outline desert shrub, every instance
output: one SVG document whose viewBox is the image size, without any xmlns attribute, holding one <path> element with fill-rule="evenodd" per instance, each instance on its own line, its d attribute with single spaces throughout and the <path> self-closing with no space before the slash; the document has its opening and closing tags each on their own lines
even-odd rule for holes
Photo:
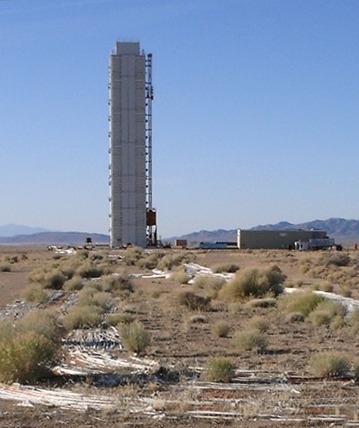
<svg viewBox="0 0 359 428">
<path fill-rule="evenodd" d="M 261 317 L 257 316 L 254 316 L 249 322 L 249 330 L 256 330 L 260 332 L 260 333 L 264 333 L 268 330 L 269 326 L 269 325 L 268 321 Z"/>
<path fill-rule="evenodd" d="M 104 270 L 102 266 L 97 266 L 96 264 L 89 262 L 91 261 L 86 261 L 77 268 L 75 274 L 81 277 L 82 278 L 99 278 L 104 272 Z"/>
<path fill-rule="evenodd" d="M 265 335 L 256 329 L 255 328 L 243 331 L 236 332 L 233 342 L 236 348 L 243 350 L 250 351 L 255 351 L 259 353 L 265 352 L 267 348 L 267 339 Z"/>
<path fill-rule="evenodd" d="M 130 246 L 125 250 L 124 255 L 124 259 L 127 265 L 135 265 L 142 257 L 143 259 L 144 251 L 142 248 L 136 246 Z"/>
<path fill-rule="evenodd" d="M 117 313 L 112 313 L 106 314 L 105 320 L 109 325 L 116 326 L 120 324 L 129 324 L 135 321 L 135 316 L 125 313 L 121 313 L 115 312 Z"/>
<path fill-rule="evenodd" d="M 183 251 L 185 252 L 173 252 L 169 253 L 164 256 L 163 256 L 161 260 L 159 260 L 157 267 L 162 270 L 172 270 L 174 266 L 178 266 L 183 263 L 187 263 L 195 260 L 195 255 L 191 252 Z"/>
<path fill-rule="evenodd" d="M 353 366 L 353 376 L 356 382 L 359 380 L 359 360 L 355 360 L 357 361 L 354 361 Z"/>
<path fill-rule="evenodd" d="M 188 321 L 191 324 L 203 324 L 208 322 L 207 318 L 202 314 L 194 314 L 196 315 L 192 315 Z"/>
<path fill-rule="evenodd" d="M 266 308 L 275 307 L 277 304 L 277 299 L 272 297 L 264 297 L 266 298 L 260 298 L 252 299 L 246 304 L 250 307 L 255 308 Z"/>
<path fill-rule="evenodd" d="M 210 307 L 210 298 L 193 293 L 195 292 L 189 291 L 185 291 L 181 293 L 180 293 L 178 297 L 178 303 L 182 306 L 184 306 L 189 309 L 195 311 L 208 310 Z"/>
<path fill-rule="evenodd" d="M 335 253 L 325 258 L 324 261 L 325 265 L 327 266 L 331 265 L 339 267 L 342 266 L 347 266 L 349 265 L 351 260 L 349 255 L 344 253 Z"/>
<path fill-rule="evenodd" d="M 125 291 L 130 293 L 133 292 L 133 285 L 131 280 L 129 276 L 126 272 L 121 272 L 121 273 L 110 275 L 104 277 L 101 282 L 103 291 L 110 292 L 114 294 L 117 294 Z"/>
<path fill-rule="evenodd" d="M 353 310 L 348 317 L 348 324 L 352 326 L 356 326 L 359 330 L 359 308 L 357 308 Z"/>
<path fill-rule="evenodd" d="M 292 312 L 288 314 L 285 319 L 289 322 L 302 322 L 305 320 L 305 316 L 300 312 Z"/>
<path fill-rule="evenodd" d="M 120 336 L 124 345 L 127 350 L 134 352 L 138 354 L 143 354 L 150 343 L 150 334 L 145 330 L 144 325 L 137 321 L 135 321 L 129 324 L 121 324 L 118 328 Z"/>
<path fill-rule="evenodd" d="M 97 292 L 92 296 L 92 300 L 90 302 L 91 305 L 94 305 L 102 309 L 104 313 L 105 312 L 109 310 L 113 307 L 114 303 L 111 294 L 107 292 Z"/>
<path fill-rule="evenodd" d="M 324 352 L 315 354 L 310 358 L 309 365 L 309 370 L 314 376 L 326 378 L 339 377 L 347 375 L 350 369 L 350 364 L 347 358 L 343 355 L 339 353 L 335 352 Z"/>
<path fill-rule="evenodd" d="M 104 255 L 98 252 L 95 252 L 91 251 L 88 257 L 90 260 L 95 261 L 101 261 L 105 259 Z"/>
<path fill-rule="evenodd" d="M 23 332 L 30 331 L 45 337 L 47 339 L 56 344 L 59 344 L 63 334 L 63 328 L 61 323 L 60 323 L 57 315 L 54 311 L 50 310 L 35 309 L 30 311 L 26 314 L 17 322 L 16 326 L 17 330 Z"/>
<path fill-rule="evenodd" d="M 26 331 L 24 332 L 14 333 L 4 341 L 0 338 L 0 381 L 7 382 L 33 383 L 49 375 L 51 367 L 57 363 L 59 346 L 45 337 L 35 332 Z"/>
<path fill-rule="evenodd" d="M 188 273 L 183 270 L 180 270 L 173 272 L 170 277 L 171 280 L 176 282 L 179 284 L 187 284 L 191 277 Z"/>
<path fill-rule="evenodd" d="M 75 257 L 74 258 L 80 262 L 80 263 L 88 259 L 89 255 L 89 251 L 85 249 L 81 249 L 81 250 L 76 251 Z"/>
<path fill-rule="evenodd" d="M 262 297 L 270 295 L 277 296 L 283 292 L 283 284 L 286 277 L 276 265 L 270 268 L 261 270 L 257 269 L 246 269 L 237 273 L 234 278 L 221 289 L 219 293 L 219 296 L 231 301 L 235 301 L 247 299 L 251 297 L 256 298 Z"/>
<path fill-rule="evenodd" d="M 230 330 L 231 329 L 229 324 L 227 322 L 223 321 L 219 321 L 212 326 L 212 332 L 215 336 L 223 338 L 226 337 L 228 337 Z"/>
<path fill-rule="evenodd" d="M 71 278 L 64 283 L 63 288 L 64 290 L 69 292 L 72 291 L 77 291 L 82 289 L 84 285 L 83 279 L 79 276 L 76 275 Z"/>
<path fill-rule="evenodd" d="M 45 303 L 48 301 L 49 297 L 48 293 L 43 288 L 40 284 L 34 284 L 27 287 L 26 288 L 23 293 L 23 296 L 26 301 L 32 303 Z"/>
<path fill-rule="evenodd" d="M 36 268 L 32 270 L 31 270 L 28 275 L 28 279 L 30 283 L 35 283 L 44 285 L 45 283 L 47 272 L 44 268 Z"/>
<path fill-rule="evenodd" d="M 340 288 L 339 293 L 344 297 L 352 297 L 352 291 L 349 287 L 345 286 Z"/>
<path fill-rule="evenodd" d="M 302 313 L 306 318 L 321 302 L 325 301 L 323 297 L 310 291 L 303 292 L 299 291 L 288 294 L 282 297 L 279 302 L 279 308 L 289 313 L 293 312 Z"/>
<path fill-rule="evenodd" d="M 212 359 L 207 363 L 206 370 L 206 377 L 208 381 L 213 382 L 218 382 L 229 383 L 233 379 L 235 372 L 233 364 L 227 359 L 223 357 L 217 357 Z"/>
<path fill-rule="evenodd" d="M 101 311 L 98 307 L 94 306 L 84 306 L 74 305 L 69 311 L 63 318 L 63 324 L 66 330 L 69 331 L 75 329 L 91 327 L 95 327 L 99 325 L 102 320 Z"/>
<path fill-rule="evenodd" d="M 107 292 L 102 292 L 93 287 L 83 288 L 79 293 L 79 296 L 77 306 L 88 306 L 92 307 L 95 306 L 97 307 L 97 311 L 103 313 L 109 310 L 113 306 L 113 302 L 111 294 Z"/>
<path fill-rule="evenodd" d="M 211 291 L 213 295 L 213 293 L 218 293 L 218 292 L 223 286 L 226 282 L 226 280 L 222 277 L 218 276 L 206 275 L 200 275 L 195 278 L 193 285 L 195 289 L 201 289 Z"/>
<path fill-rule="evenodd" d="M 65 282 L 67 278 L 65 276 L 62 272 L 58 270 L 53 270 L 55 271 L 49 272 L 47 273 L 43 284 L 45 288 L 58 290 L 61 289 Z"/>
<path fill-rule="evenodd" d="M 314 325 L 319 326 L 320 326 L 324 325 L 329 326 L 331 321 L 331 317 L 330 315 L 327 311 L 323 310 L 316 309 L 310 313 L 308 317 L 308 318 Z"/>
<path fill-rule="evenodd" d="M 11 272 L 11 268 L 10 264 L 6 263 L 2 263 L 1 265 L 0 263 L 0 272 Z"/>
<path fill-rule="evenodd" d="M 143 269 L 147 269 L 151 270 L 156 268 L 159 260 L 161 256 L 160 253 L 152 253 L 150 254 L 146 254 L 145 257 L 140 258 L 135 264 L 140 268 Z"/>
<path fill-rule="evenodd" d="M 230 273 L 234 273 L 236 272 L 241 268 L 237 265 L 238 264 L 226 262 L 228 263 L 220 263 L 216 264 L 211 268 L 212 272 L 217 273 L 225 273 L 223 272 Z"/>
<path fill-rule="evenodd" d="M 67 280 L 72 278 L 75 274 L 77 268 L 80 264 L 81 263 L 76 263 L 72 260 L 70 261 L 66 260 L 66 262 L 63 262 L 58 268 L 61 272 L 66 278 Z"/>
<path fill-rule="evenodd" d="M 333 292 L 334 288 L 333 284 L 332 284 L 328 281 L 322 281 L 316 284 L 315 285 L 315 289 L 327 292 Z"/>
<path fill-rule="evenodd" d="M 345 306 L 339 302 L 331 300 L 324 300 L 318 304 L 314 310 L 309 314 L 308 319 L 316 325 L 318 326 L 325 325 L 329 326 L 335 319 L 343 319 L 347 313 Z"/>
</svg>

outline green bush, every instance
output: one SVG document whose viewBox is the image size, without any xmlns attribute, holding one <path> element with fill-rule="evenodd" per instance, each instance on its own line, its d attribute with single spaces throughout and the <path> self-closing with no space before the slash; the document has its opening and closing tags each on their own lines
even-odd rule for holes
<svg viewBox="0 0 359 428">
<path fill-rule="evenodd" d="M 141 323 L 137 321 L 135 321 L 129 324 L 121 324 L 118 328 L 120 336 L 124 345 L 127 350 L 134 352 L 138 354 L 143 354 L 150 343 L 150 336 Z"/>
<path fill-rule="evenodd" d="M 71 278 L 64 283 L 63 288 L 64 290 L 69 292 L 72 291 L 77 291 L 82 289 L 84 285 L 83 279 L 79 276 L 76 275 Z"/>
<path fill-rule="evenodd" d="M 26 288 L 23 293 L 23 296 L 26 301 L 32 303 L 46 303 L 49 299 L 48 293 L 43 288 L 40 284 L 34 284 L 27 287 Z"/>
<path fill-rule="evenodd" d="M 283 292 L 283 284 L 286 277 L 277 266 L 273 266 L 273 267 L 261 270 L 257 269 L 246 269 L 237 273 L 231 281 L 223 286 L 219 293 L 219 296 L 230 301 L 239 301 L 251 298 L 258 298 L 271 295 L 273 296 L 277 296 Z"/>
<path fill-rule="evenodd" d="M 16 327 L 17 330 L 23 332 L 30 331 L 28 332 L 33 332 L 42 336 L 54 343 L 59 344 L 63 335 L 63 329 L 62 325 L 59 321 L 58 315 L 52 310 L 35 309 L 30 311 L 26 314 L 17 322 Z"/>
<path fill-rule="evenodd" d="M 55 270 L 53 271 L 48 273 L 45 277 L 44 287 L 49 289 L 53 289 L 57 290 L 62 289 L 62 287 L 66 281 L 67 279 L 64 274 L 60 271 L 59 270 Z"/>
<path fill-rule="evenodd" d="M 146 256 L 142 258 L 141 258 L 136 262 L 136 266 L 137 266 L 142 269 L 146 269 L 151 270 L 156 268 L 159 260 L 162 256 L 158 253 L 152 253 L 150 254 L 146 254 Z"/>
<path fill-rule="evenodd" d="M 95 306 L 82 306 L 74 305 L 69 311 L 63 318 L 63 324 L 67 331 L 70 331 L 74 329 L 93 327 L 97 327 L 102 321 L 101 309 Z"/>
<path fill-rule="evenodd" d="M 14 325 L 8 322 L 4 322 L 0 324 L 0 381 L 5 382 L 11 382 L 32 383 L 42 379 L 50 374 L 51 367 L 58 363 L 59 359 L 60 341 L 62 332 L 60 327 L 57 323 L 57 318 L 52 312 L 36 310 L 28 313 Z"/>
<path fill-rule="evenodd" d="M 187 284 L 191 277 L 188 273 L 183 270 L 180 270 L 173 272 L 170 277 L 171 280 L 176 282 L 179 284 Z"/>
<path fill-rule="evenodd" d="M 339 353 L 335 352 L 323 352 L 321 353 L 315 354 L 310 358 L 309 365 L 309 370 L 314 376 L 326 378 L 339 377 L 346 376 L 350 369 L 350 364 L 347 358 L 343 355 Z"/>
<path fill-rule="evenodd" d="M 219 321 L 212 326 L 212 331 L 215 336 L 223 338 L 226 337 L 228 337 L 230 330 L 231 329 L 229 324 L 227 322 L 223 321 Z"/>
<path fill-rule="evenodd" d="M 45 337 L 33 332 L 28 331 L 22 333 L 14 334 L 7 342 L 0 341 L 0 381 L 7 382 L 34 383 L 50 374 L 50 368 L 58 362 L 58 351 L 59 347 Z"/>
<path fill-rule="evenodd" d="M 182 264 L 182 263 L 186 263 L 191 262 L 195 260 L 195 256 L 194 254 L 190 252 L 185 251 L 183 252 L 171 252 L 163 256 L 161 260 L 159 260 L 157 267 L 158 269 L 165 270 L 171 270 L 176 266 L 178 266 Z"/>
<path fill-rule="evenodd" d="M 337 302 L 330 300 L 324 300 L 318 304 L 314 310 L 309 314 L 308 319 L 316 325 L 318 326 L 325 325 L 329 326 L 334 320 L 343 319 L 346 315 L 346 307 L 339 302 Z"/>
<path fill-rule="evenodd" d="M 129 246 L 125 251 L 124 255 L 124 259 L 127 265 L 135 265 L 144 255 L 144 251 L 142 248 L 135 246 Z"/>
<path fill-rule="evenodd" d="M 241 331 L 236 333 L 234 339 L 234 343 L 235 347 L 242 350 L 251 351 L 255 351 L 259 353 L 265 352 L 267 348 L 267 339 L 265 335 L 257 330 L 253 328 L 245 331 Z"/>
<path fill-rule="evenodd" d="M 93 278 L 98 278 L 103 275 L 104 271 L 104 268 L 93 263 L 89 261 L 86 261 L 81 265 L 77 268 L 75 274 L 81 277 L 82 278 L 88 278 L 86 279 Z"/>
<path fill-rule="evenodd" d="M 90 287 L 82 289 L 79 293 L 79 296 L 77 306 L 88 306 L 93 307 L 94 305 L 97 309 L 97 312 L 103 313 L 109 311 L 113 306 L 113 301 L 111 293 L 99 291 L 96 288 Z"/>
<path fill-rule="evenodd" d="M 301 313 L 306 317 L 322 302 L 326 299 L 323 297 L 310 291 L 300 292 L 293 292 L 282 297 L 279 301 L 279 307 L 283 310 L 288 313 L 294 312 Z"/>
<path fill-rule="evenodd" d="M 133 285 L 131 280 L 129 276 L 125 271 L 120 273 L 111 275 L 104 276 L 101 282 L 103 291 L 110 292 L 114 294 L 120 293 L 124 291 L 132 293 L 133 291 Z"/>
<path fill-rule="evenodd" d="M 105 318 L 107 323 L 112 326 L 116 326 L 120 324 L 129 324 L 135 321 L 135 316 L 125 313 L 119 313 L 115 312 L 117 313 L 111 313 L 107 314 Z"/>
<path fill-rule="evenodd" d="M 207 363 L 206 370 L 206 377 L 208 381 L 212 382 L 216 382 L 229 383 L 233 379 L 235 371 L 232 363 L 228 359 L 221 357 L 217 357 L 212 359 Z"/>
<path fill-rule="evenodd" d="M 46 279 L 47 271 L 43 268 L 35 268 L 29 272 L 28 277 L 29 282 L 32 283 L 40 284 L 43 286 L 44 286 Z"/>
<path fill-rule="evenodd" d="M 233 273 L 237 272 L 240 268 L 237 264 L 226 262 L 228 263 L 220 263 L 216 264 L 211 268 L 212 272 L 217 273 Z"/>
<path fill-rule="evenodd" d="M 223 278 L 218 276 L 206 275 L 200 275 L 195 278 L 193 285 L 195 289 L 201 289 L 209 291 L 215 296 L 218 292 L 223 286 L 226 282 L 227 281 Z"/>
<path fill-rule="evenodd" d="M 189 291 L 185 291 L 179 294 L 179 296 L 178 301 L 181 306 L 184 306 L 189 309 L 195 311 L 201 311 L 208 310 L 210 307 L 210 298 L 193 293 L 195 292 Z"/>
</svg>

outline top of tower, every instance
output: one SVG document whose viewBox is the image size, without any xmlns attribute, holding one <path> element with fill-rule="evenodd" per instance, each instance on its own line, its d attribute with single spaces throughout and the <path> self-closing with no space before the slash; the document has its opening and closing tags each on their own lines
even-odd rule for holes
<svg viewBox="0 0 359 428">
<path fill-rule="evenodd" d="M 140 43 L 138 42 L 116 42 L 116 45 L 115 54 L 119 55 L 124 54 L 135 54 L 135 55 L 140 53 Z"/>
</svg>

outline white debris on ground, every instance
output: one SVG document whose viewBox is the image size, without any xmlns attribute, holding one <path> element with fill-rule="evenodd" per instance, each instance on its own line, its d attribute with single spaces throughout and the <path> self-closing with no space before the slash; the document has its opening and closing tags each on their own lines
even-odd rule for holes
<svg viewBox="0 0 359 428">
<path fill-rule="evenodd" d="M 192 278 L 189 282 L 189 284 L 192 284 L 198 276 L 212 276 L 220 278 L 222 278 L 227 281 L 231 280 L 235 274 L 231 273 L 214 273 L 210 268 L 202 266 L 198 264 L 194 263 L 185 263 L 184 266 L 186 271 Z"/>
<path fill-rule="evenodd" d="M 101 348 L 104 349 L 123 349 L 118 331 L 115 327 L 111 326 L 105 329 L 100 328 L 84 329 L 77 329 L 70 332 L 66 338 L 64 343 L 68 347 L 74 346 L 89 347 L 95 349 Z"/>
<path fill-rule="evenodd" d="M 74 347 L 68 350 L 66 361 L 54 368 L 54 373 L 64 375 L 69 374 L 84 375 L 104 373 L 110 373 L 120 369 L 128 368 L 131 374 L 148 373 L 152 372 L 160 367 L 160 364 L 156 361 L 148 359 L 135 357 L 123 358 L 115 357 L 104 350 L 95 351 L 81 347 Z"/>
<path fill-rule="evenodd" d="M 6 385 L 0 384 L 0 399 L 13 400 L 18 402 L 23 406 L 32 407 L 37 404 L 84 411 L 91 408 L 97 410 L 109 408 L 113 408 L 119 404 L 119 400 L 114 397 L 110 397 L 106 395 L 94 394 L 82 394 L 58 388 L 48 389 L 29 386 L 24 386 L 16 383 L 11 385 Z"/>
</svg>

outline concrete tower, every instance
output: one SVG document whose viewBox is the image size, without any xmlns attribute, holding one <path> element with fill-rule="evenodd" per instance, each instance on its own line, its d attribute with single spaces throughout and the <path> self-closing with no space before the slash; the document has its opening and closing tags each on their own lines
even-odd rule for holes
<svg viewBox="0 0 359 428">
<path fill-rule="evenodd" d="M 151 217 L 151 223 L 157 223 L 149 213 L 153 213 L 152 206 L 152 134 L 151 115 L 152 85 L 148 79 L 151 75 L 151 55 L 146 55 L 140 51 L 140 44 L 136 42 L 117 42 L 114 51 L 110 54 L 109 75 L 109 99 L 110 113 L 109 117 L 110 157 L 110 175 L 109 179 L 110 189 L 110 242 L 112 247 L 118 247 L 130 244 L 145 247 L 149 240 L 149 222 L 147 218 Z"/>
</svg>

